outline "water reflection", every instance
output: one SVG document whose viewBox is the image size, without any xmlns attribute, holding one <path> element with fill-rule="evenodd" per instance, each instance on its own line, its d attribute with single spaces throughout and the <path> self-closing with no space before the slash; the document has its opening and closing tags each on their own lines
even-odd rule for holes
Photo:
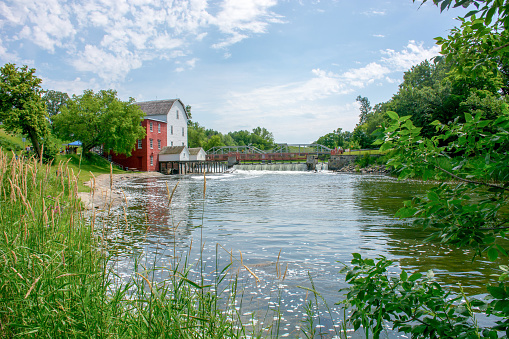
<svg viewBox="0 0 509 339">
<path fill-rule="evenodd" d="M 423 244 L 426 233 L 411 227 L 392 217 L 398 208 L 413 194 L 423 193 L 428 185 L 415 181 L 400 182 L 388 176 L 337 174 L 331 173 L 238 171 L 233 173 L 207 176 L 205 200 L 203 196 L 204 180 L 202 176 L 170 177 L 139 179 L 124 183 L 122 187 L 128 200 L 125 217 L 123 207 L 119 207 L 110 223 L 109 240 L 111 250 L 117 254 L 117 269 L 128 276 L 136 256 L 142 253 L 147 265 L 167 265 L 178 255 L 189 252 L 194 261 L 198 260 L 202 247 L 204 267 L 195 267 L 194 273 L 204 269 L 208 280 L 214 279 L 214 271 L 230 262 L 232 254 L 238 261 L 242 251 L 243 261 L 261 281 L 257 284 L 249 272 L 238 267 L 239 283 L 244 292 L 242 311 L 247 316 L 283 306 L 284 328 L 290 328 L 284 333 L 293 333 L 303 320 L 302 306 L 306 298 L 306 291 L 297 286 L 310 286 L 310 276 L 332 309 L 336 320 L 343 316 L 333 307 L 339 298 L 337 291 L 344 286 L 343 278 L 338 272 L 342 266 L 338 261 L 346 263 L 351 260 L 351 253 L 358 252 L 370 257 L 381 255 L 397 259 L 402 267 L 418 271 L 436 270 L 443 281 L 449 284 L 460 282 L 470 287 L 466 292 L 478 294 L 486 283 L 485 277 L 493 273 L 498 264 L 478 260 L 472 265 L 470 251 L 454 249 L 437 243 Z M 166 184 L 170 190 L 180 181 L 169 207 Z M 332 324 L 322 315 L 326 332 L 333 332 Z M 284 282 L 276 278 L 281 275 L 281 268 L 287 269 Z"/>
</svg>

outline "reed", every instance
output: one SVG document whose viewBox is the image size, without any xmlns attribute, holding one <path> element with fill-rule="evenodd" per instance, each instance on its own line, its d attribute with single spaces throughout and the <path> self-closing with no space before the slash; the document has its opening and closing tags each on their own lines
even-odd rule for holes
<svg viewBox="0 0 509 339">
<path fill-rule="evenodd" d="M 56 171 L 34 159 L 17 158 L 6 154 L 0 149 L 0 209 L 0 337 L 77 337 L 126 338 L 149 337 L 236 338 L 241 336 L 236 324 L 210 287 L 195 282 L 190 275 L 191 267 L 186 256 L 178 257 L 171 267 L 145 267 L 136 262 L 135 274 L 125 282 L 111 270 L 111 256 L 106 255 L 104 240 L 111 225 L 101 225 L 94 214 L 87 220 L 82 215 L 82 206 L 76 195 L 77 180 L 73 172 L 63 163 L 58 164 Z M 166 277 L 163 281 L 154 281 L 154 270 L 165 273 Z M 123 222 L 128 226 L 126 215 Z"/>
<path fill-rule="evenodd" d="M 215 338 L 278 337 L 280 318 L 279 306 L 271 318 L 275 320 L 257 328 L 253 325 L 249 330 L 242 324 L 242 291 L 238 290 L 238 272 L 233 267 L 246 271 L 257 284 L 260 280 L 255 271 L 249 268 L 240 251 L 238 257 L 217 244 L 214 272 L 205 272 L 203 261 L 203 233 L 200 232 L 200 257 L 197 263 L 190 259 L 192 244 L 187 252 L 177 254 L 177 247 L 167 248 L 174 253 L 167 266 L 159 266 L 157 258 L 150 263 L 144 263 L 143 257 L 134 257 L 132 273 L 128 278 L 119 276 L 114 266 L 116 261 L 114 248 L 108 242 L 116 229 L 134 231 L 127 212 L 128 200 L 125 196 L 122 215 L 111 216 L 97 215 L 95 210 L 84 216 L 81 201 L 77 198 L 78 186 L 77 174 L 64 161 L 53 167 L 42 164 L 39 159 L 18 157 L 0 150 L 0 338 L 22 337 L 27 338 Z M 281 264 L 279 255 L 276 264 L 276 279 L 282 283 L 285 279 L 288 268 Z M 167 186 L 168 204 L 171 210 L 178 184 L 171 190 Z M 225 253 L 230 262 L 221 267 L 219 257 Z M 172 232 L 175 241 L 179 226 L 178 222 L 173 221 Z M 105 213 L 111 213 L 111 195 L 106 200 Z M 204 175 L 203 207 L 206 199 L 207 182 Z M 312 286 L 315 305 L 321 299 Z M 113 188 L 113 172 L 110 168 L 110 193 Z M 92 183 L 95 188 L 95 177 L 91 172 Z M 144 231 L 148 232 L 148 221 Z M 95 189 L 89 192 L 93 197 Z"/>
</svg>

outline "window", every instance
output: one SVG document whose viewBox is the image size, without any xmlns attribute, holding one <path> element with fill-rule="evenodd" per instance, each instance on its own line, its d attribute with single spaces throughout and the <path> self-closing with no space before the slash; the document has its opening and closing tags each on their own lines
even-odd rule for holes
<svg viewBox="0 0 509 339">
<path fill-rule="evenodd" d="M 138 139 L 138 149 L 142 149 L 142 140 L 140 139 Z"/>
<path fill-rule="evenodd" d="M 153 155 L 151 155 L 150 158 L 150 166 L 153 166 Z"/>
<path fill-rule="evenodd" d="M 150 143 L 150 149 L 153 149 L 153 139 L 149 139 Z"/>
<path fill-rule="evenodd" d="M 154 123 L 150 122 L 150 132 L 153 132 L 153 124 Z"/>
<path fill-rule="evenodd" d="M 173 126 L 171 126 L 170 130 L 170 134 L 173 135 Z"/>
<path fill-rule="evenodd" d="M 176 119 L 179 119 L 179 112 L 180 111 L 176 110 Z"/>
<path fill-rule="evenodd" d="M 173 146 L 173 141 L 171 141 L 171 146 Z"/>
<path fill-rule="evenodd" d="M 161 133 L 161 126 L 159 122 L 158 125 L 158 133 Z"/>
<path fill-rule="evenodd" d="M 182 129 L 182 136 L 185 136 L 185 130 L 183 126 Z"/>
<path fill-rule="evenodd" d="M 182 142 L 182 146 L 184 146 L 184 142 Z"/>
<path fill-rule="evenodd" d="M 158 148 L 160 151 L 161 147 L 161 141 L 159 138 L 157 141 L 158 145 Z"/>
</svg>

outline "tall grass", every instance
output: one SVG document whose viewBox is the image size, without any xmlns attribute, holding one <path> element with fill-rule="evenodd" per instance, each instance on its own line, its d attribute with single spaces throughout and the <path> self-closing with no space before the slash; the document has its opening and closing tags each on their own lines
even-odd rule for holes
<svg viewBox="0 0 509 339">
<path fill-rule="evenodd" d="M 105 240 L 113 227 L 129 229 L 128 220 L 124 211 L 123 225 L 108 225 L 94 213 L 85 217 L 78 195 L 78 174 L 62 162 L 56 166 L 43 165 L 41 159 L 28 159 L 9 155 L 0 150 L 0 338 L 219 338 L 278 337 L 280 317 L 272 324 L 246 329 L 241 320 L 242 292 L 237 290 L 237 275 L 239 269 L 246 270 L 257 283 L 260 278 L 244 263 L 241 252 L 238 257 L 225 250 L 231 262 L 220 268 L 218 259 L 223 247 L 216 245 L 216 262 L 210 283 L 205 285 L 203 267 L 189 258 L 190 252 L 179 254 L 174 246 L 172 259 L 166 267 L 156 266 L 157 259 L 146 265 L 140 257 L 134 261 L 133 275 L 126 279 L 119 276 L 113 269 L 114 258 L 110 256 Z M 276 277 L 278 281 L 284 281 L 288 267 L 282 268 L 278 257 L 276 264 Z M 169 207 L 178 184 L 173 189 L 167 188 Z M 303 329 L 305 337 L 315 336 L 310 322 L 309 333 Z M 174 222 L 173 230 L 175 238 L 179 224 Z M 205 178 L 203 198 L 205 202 L 206 182 Z M 194 268 L 200 272 L 199 278 L 193 272 Z M 199 246 L 203 250 L 203 238 Z M 307 316 L 313 317 L 312 310 Z"/>
<path fill-rule="evenodd" d="M 195 282 L 188 276 L 191 269 L 186 257 L 178 258 L 171 267 L 147 267 L 137 264 L 134 275 L 127 281 L 123 281 L 110 270 L 109 260 L 101 242 L 100 231 L 95 233 L 93 228 L 99 226 L 99 221 L 87 222 L 83 216 L 80 201 L 76 198 L 77 184 L 76 175 L 62 163 L 55 172 L 48 166 L 42 165 L 38 160 L 10 157 L 0 150 L 0 261 L 0 337 L 44 337 L 156 338 L 213 338 L 240 337 L 241 333 L 235 321 L 227 312 L 228 302 L 218 303 L 218 296 L 208 287 Z M 167 279 L 161 282 L 155 282 L 151 276 L 152 270 L 165 271 Z M 217 279 L 223 279 L 226 272 L 222 270 Z"/>
</svg>

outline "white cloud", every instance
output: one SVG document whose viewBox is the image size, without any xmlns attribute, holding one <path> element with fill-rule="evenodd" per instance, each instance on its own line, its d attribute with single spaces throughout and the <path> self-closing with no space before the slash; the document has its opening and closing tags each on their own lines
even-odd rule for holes
<svg viewBox="0 0 509 339">
<path fill-rule="evenodd" d="M 222 42 L 214 44 L 212 48 L 224 48 L 248 38 L 250 34 L 259 34 L 267 32 L 267 27 L 272 23 L 282 23 L 282 16 L 268 10 L 277 4 L 277 0 L 245 0 L 241 1 L 233 0 L 224 0 L 221 6 L 221 11 L 213 18 L 211 18 L 211 23 L 217 26 L 221 32 L 226 33 L 227 37 Z"/>
<path fill-rule="evenodd" d="M 375 34 L 372 36 L 380 38 L 384 38 L 386 36 L 382 34 Z"/>
<path fill-rule="evenodd" d="M 380 10 L 370 9 L 370 10 L 362 12 L 363 15 L 372 16 L 382 16 L 386 14 L 386 11 L 384 10 Z"/>
<path fill-rule="evenodd" d="M 55 90 L 67 93 L 70 95 L 82 95 L 84 90 L 91 89 L 95 91 L 100 91 L 101 87 L 94 78 L 88 81 L 85 81 L 78 77 L 73 80 L 54 80 L 50 78 L 42 77 L 44 88 L 49 89 Z"/>
<path fill-rule="evenodd" d="M 98 46 L 87 45 L 80 58 L 73 61 L 73 64 L 76 69 L 80 71 L 89 71 L 97 74 L 104 79 L 108 79 L 110 83 L 118 81 L 124 78 L 131 69 L 135 69 L 141 67 L 142 63 L 142 58 L 138 55 L 127 50 L 123 51 L 125 53 L 117 54 L 109 52 L 97 47 Z"/>
<path fill-rule="evenodd" d="M 372 62 L 366 66 L 357 69 L 353 69 L 346 72 L 341 76 L 349 86 L 360 88 L 372 83 L 376 80 L 381 79 L 391 72 L 390 69 L 375 62 Z"/>
<path fill-rule="evenodd" d="M 397 52 L 393 50 L 389 49 L 381 51 L 383 55 L 387 55 L 387 57 L 382 57 L 381 61 L 383 62 L 394 71 L 406 71 L 415 65 L 427 59 L 430 59 L 440 54 L 440 46 L 435 45 L 428 49 L 424 47 L 422 42 L 418 43 L 412 40 L 408 44 L 402 51 Z"/>
<path fill-rule="evenodd" d="M 341 126 L 346 130 L 352 130 L 358 120 L 358 105 L 355 101 L 347 105 L 337 105 L 325 104 L 326 100 L 334 100 L 341 96 L 353 93 L 359 89 L 372 85 L 381 86 L 398 82 L 393 76 L 399 77 L 401 72 L 426 59 L 437 55 L 437 47 L 425 48 L 422 43 L 417 44 L 412 40 L 400 51 L 386 50 L 380 51 L 381 57 L 377 62 L 372 62 L 362 67 L 354 68 L 340 74 L 319 69 L 315 69 L 311 71 L 312 76 L 306 80 L 287 84 L 259 87 L 253 90 L 229 92 L 224 99 L 227 104 L 213 112 L 220 117 L 212 127 L 230 130 L 251 129 L 256 126 L 270 126 L 275 135 L 284 140 L 297 135 L 308 135 L 311 130 L 319 136 L 329 132 L 337 126 Z M 290 132 L 286 127 L 290 120 L 292 128 Z"/>
<path fill-rule="evenodd" d="M 211 28 L 216 28 L 221 33 L 213 44 L 213 48 L 224 48 L 240 42 L 254 34 L 262 34 L 267 32 L 268 26 L 281 21 L 281 17 L 269 10 L 277 4 L 277 0 L 224 0 L 216 7 L 210 9 L 208 0 L 183 0 L 177 1 L 149 0 L 92 0 L 70 3 L 65 0 L 5 0 L 0 5 L 0 30 L 3 36 L 10 36 L 12 40 L 3 42 L 3 50 L 14 50 L 24 41 L 29 41 L 52 53 L 57 52 L 69 55 L 69 63 L 78 70 L 94 73 L 106 81 L 122 81 L 130 70 L 140 67 L 143 62 L 156 59 L 165 59 L 169 60 L 190 54 L 189 47 L 193 42 L 204 40 Z M 214 8 L 219 8 L 215 14 L 211 13 Z M 18 45 L 12 45 L 17 41 Z"/>
</svg>

